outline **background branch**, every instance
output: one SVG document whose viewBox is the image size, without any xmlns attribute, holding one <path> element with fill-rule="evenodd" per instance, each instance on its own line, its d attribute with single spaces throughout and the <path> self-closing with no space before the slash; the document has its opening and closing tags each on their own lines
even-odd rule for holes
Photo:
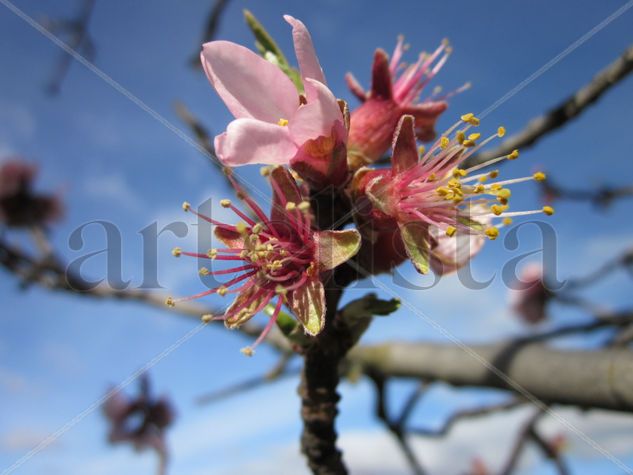
<svg viewBox="0 0 633 475">
<path fill-rule="evenodd" d="M 599 99 L 603 94 L 633 71 L 633 46 L 629 46 L 620 57 L 600 72 L 587 84 L 567 99 L 544 114 L 531 120 L 523 130 L 502 142 L 498 147 L 472 156 L 462 165 L 466 168 L 485 162 L 493 158 L 508 154 L 515 149 L 524 149 L 534 145 L 538 140 L 555 131 L 584 112 L 587 108 Z"/>
</svg>

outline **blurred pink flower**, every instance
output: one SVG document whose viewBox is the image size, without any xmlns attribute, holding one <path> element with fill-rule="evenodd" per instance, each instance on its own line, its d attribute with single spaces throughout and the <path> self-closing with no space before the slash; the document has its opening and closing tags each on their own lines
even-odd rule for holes
<svg viewBox="0 0 633 475">
<path fill-rule="evenodd" d="M 513 311 L 523 322 L 531 325 L 535 325 L 547 319 L 546 307 L 551 295 L 544 284 L 543 267 L 537 263 L 531 263 L 523 268 L 520 273 L 518 281 L 514 289 L 511 290 L 509 296 L 510 304 Z"/>
<path fill-rule="evenodd" d="M 58 196 L 35 193 L 32 189 L 33 183 L 37 174 L 37 167 L 19 158 L 12 158 L 0 164 L 0 221 L 11 227 L 43 226 L 60 219 L 63 213 L 63 206 Z"/>
<path fill-rule="evenodd" d="M 326 85 L 326 81 L 313 46 L 310 34 L 302 22 L 286 14 L 285 20 L 292 25 L 295 50 L 306 95 L 300 95 L 290 78 L 276 65 L 264 59 L 245 47 L 226 41 L 215 41 L 204 44 L 201 56 L 201 61 L 209 81 L 236 119 L 229 124 L 226 131 L 215 138 L 215 149 L 218 157 L 225 165 L 233 167 L 249 164 L 291 165 L 310 182 L 341 184 L 347 177 L 345 146 L 347 139 L 344 117 L 338 102 Z"/>
<path fill-rule="evenodd" d="M 118 392 L 107 399 L 103 406 L 103 412 L 110 425 L 108 439 L 110 443 L 131 443 L 136 450 L 141 451 L 147 448 L 153 449 L 164 459 L 167 455 L 167 447 L 165 439 L 165 430 L 173 422 L 175 415 L 172 405 L 165 397 L 154 399 L 150 393 L 148 376 L 144 375 L 140 378 L 140 391 L 136 397 L 130 397 Z"/>
</svg>

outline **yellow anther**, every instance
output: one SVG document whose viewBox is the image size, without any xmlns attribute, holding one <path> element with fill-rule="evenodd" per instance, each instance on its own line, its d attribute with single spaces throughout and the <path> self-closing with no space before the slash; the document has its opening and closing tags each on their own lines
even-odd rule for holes
<svg viewBox="0 0 633 475">
<path fill-rule="evenodd" d="M 260 233 L 262 231 L 263 227 L 264 226 L 260 223 L 257 223 L 253 226 L 252 231 L 255 235 L 256 234 Z"/>
<path fill-rule="evenodd" d="M 239 257 L 243 259 L 247 258 L 248 255 L 248 251 L 244 250 L 240 252 Z"/>
<path fill-rule="evenodd" d="M 492 191 L 497 191 L 502 190 L 502 185 L 496 183 L 489 186 Z"/>
<path fill-rule="evenodd" d="M 235 226 L 236 229 L 238 233 L 242 234 L 246 234 L 247 230 L 247 225 L 243 222 L 239 221 Z"/>
<path fill-rule="evenodd" d="M 465 139 L 465 135 L 463 131 L 458 131 L 456 134 L 456 141 L 457 139 L 458 143 L 463 144 L 463 143 Z"/>
<path fill-rule="evenodd" d="M 502 214 L 505 208 L 503 206 L 494 204 L 496 205 L 492 205 L 490 209 L 491 209 L 492 213 L 498 216 Z"/>
<path fill-rule="evenodd" d="M 179 247 L 174 247 L 171 252 L 174 257 L 180 257 L 182 253 L 182 249 Z"/>
<path fill-rule="evenodd" d="M 267 166 L 265 166 L 260 169 L 260 174 L 265 177 L 270 175 L 271 169 L 271 167 Z"/>
<path fill-rule="evenodd" d="M 299 210 L 300 210 L 303 212 L 308 211 L 310 208 L 310 202 L 306 201 L 302 201 L 298 206 Z"/>
<path fill-rule="evenodd" d="M 277 285 L 275 289 L 275 293 L 280 295 L 284 295 L 288 292 L 287 291 L 283 286 L 279 285 Z"/>
<path fill-rule="evenodd" d="M 471 125 L 475 126 L 479 126 L 480 124 L 480 120 L 478 118 L 473 116 L 468 122 Z"/>
<path fill-rule="evenodd" d="M 507 217 L 505 218 L 502 220 L 503 225 L 508 226 L 513 222 L 512 218 Z"/>
<path fill-rule="evenodd" d="M 172 308 L 175 307 L 175 302 L 173 298 L 171 297 L 167 297 L 165 301 L 165 305 Z"/>
<path fill-rule="evenodd" d="M 435 173 L 432 173 L 427 179 L 428 182 L 433 182 L 437 180 L 437 177 Z"/>
<path fill-rule="evenodd" d="M 249 346 L 243 348 L 239 351 L 243 354 L 248 357 L 252 357 L 254 354 L 254 349 Z"/>
<path fill-rule="evenodd" d="M 519 157 L 519 151 L 520 150 L 516 149 L 512 151 L 507 157 L 509 160 L 513 160 Z"/>
<path fill-rule="evenodd" d="M 473 134 L 469 134 L 468 139 L 474 141 L 478 140 L 481 136 L 481 134 L 479 133 L 471 133 Z"/>
<path fill-rule="evenodd" d="M 476 184 L 474 188 L 474 193 L 478 193 L 476 194 L 483 193 L 485 190 L 485 186 L 481 184 Z"/>
<path fill-rule="evenodd" d="M 210 272 L 209 271 L 206 267 L 201 267 L 198 272 L 200 274 L 198 275 L 204 276 L 209 275 Z"/>
<path fill-rule="evenodd" d="M 470 148 L 475 146 L 476 144 L 473 140 L 467 139 L 463 141 L 462 145 L 465 147 Z"/>
<path fill-rule="evenodd" d="M 489 173 L 489 177 L 495 179 L 493 178 L 497 178 L 499 174 L 499 170 L 494 170 Z"/>
<path fill-rule="evenodd" d="M 287 119 L 281 118 L 278 121 L 278 125 L 283 126 L 287 126 L 289 122 Z"/>
<path fill-rule="evenodd" d="M 553 207 L 549 206 L 544 206 L 542 209 L 543 213 L 544 213 L 549 216 L 553 215 L 554 213 L 555 212 Z"/>
<path fill-rule="evenodd" d="M 229 208 L 231 205 L 231 201 L 228 199 L 221 199 L 220 202 L 221 206 L 225 208 Z"/>
<path fill-rule="evenodd" d="M 494 240 L 498 237 L 499 233 L 499 232 L 498 228 L 494 227 L 490 227 L 485 230 L 486 237 L 487 235 L 490 240 Z"/>
<path fill-rule="evenodd" d="M 191 207 L 190 203 L 185 201 L 182 205 L 182 209 L 186 212 L 190 210 L 191 208 Z"/>
<path fill-rule="evenodd" d="M 463 169 L 455 168 L 457 169 L 453 170 L 453 176 L 456 178 L 460 177 L 464 177 L 467 175 L 467 171 Z"/>
<path fill-rule="evenodd" d="M 215 259 L 217 255 L 218 252 L 217 249 L 211 249 L 207 251 L 207 257 L 211 259 Z"/>
<path fill-rule="evenodd" d="M 460 117 L 462 121 L 468 123 L 474 118 L 474 114 L 472 113 L 469 113 L 465 114 Z"/>
<path fill-rule="evenodd" d="M 497 136 L 499 137 L 503 137 L 506 133 L 506 129 L 502 126 L 500 126 L 497 131 Z"/>
<path fill-rule="evenodd" d="M 217 291 L 218 295 L 223 296 L 225 296 L 228 291 L 227 287 L 223 286 L 218 287 Z"/>
<path fill-rule="evenodd" d="M 422 145 L 418 147 L 418 153 L 423 156 L 426 151 L 426 149 L 424 145 Z"/>
<path fill-rule="evenodd" d="M 214 320 L 214 315 L 212 314 L 205 314 L 201 316 L 201 319 L 203 323 L 209 323 Z"/>
<path fill-rule="evenodd" d="M 539 181 L 543 181 L 547 178 L 546 177 L 545 173 L 541 172 L 537 172 L 533 174 L 533 176 L 534 180 Z"/>
<path fill-rule="evenodd" d="M 445 230 L 447 236 L 452 237 L 454 236 L 457 230 L 456 227 L 450 225 L 446 228 L 446 232 Z"/>
<path fill-rule="evenodd" d="M 440 140 L 440 146 L 442 149 L 446 149 L 448 146 L 450 142 L 450 140 L 448 137 L 443 136 Z"/>
<path fill-rule="evenodd" d="M 485 175 L 479 178 L 480 183 L 481 181 L 482 183 L 487 181 L 489 176 Z"/>
<path fill-rule="evenodd" d="M 296 209 L 296 203 L 290 201 L 286 203 L 285 209 L 288 211 L 292 211 Z"/>
<path fill-rule="evenodd" d="M 503 200 L 507 200 L 510 198 L 511 194 L 511 190 L 506 188 L 502 189 L 497 192 L 498 199 L 499 198 Z"/>
</svg>

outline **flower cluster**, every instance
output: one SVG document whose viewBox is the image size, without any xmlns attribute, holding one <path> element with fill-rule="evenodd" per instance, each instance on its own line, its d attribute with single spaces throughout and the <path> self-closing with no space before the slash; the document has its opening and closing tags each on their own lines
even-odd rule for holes
<svg viewBox="0 0 633 475">
<path fill-rule="evenodd" d="M 37 174 L 37 167 L 18 158 L 8 160 L 0 164 L 0 221 L 11 227 L 43 226 L 57 220 L 61 217 L 63 208 L 60 199 L 56 196 L 35 193 L 32 189 L 33 183 Z"/>
<path fill-rule="evenodd" d="M 422 98 L 423 91 L 447 61 L 451 50 L 446 40 L 431 54 L 422 53 L 414 64 L 401 63 L 406 47 L 401 37 L 391 57 L 379 48 L 374 55 L 370 92 L 365 92 L 351 75 L 347 74 L 348 85 L 362 104 L 352 111 L 329 90 L 308 29 L 302 22 L 286 14 L 285 19 L 291 26 L 298 71 L 292 68 L 281 51 L 259 24 L 253 29 L 262 57 L 242 46 L 225 41 L 213 41 L 202 46 L 201 61 L 209 81 L 235 118 L 224 131 L 213 141 L 219 161 L 229 168 L 250 164 L 273 165 L 264 169 L 270 178 L 273 200 L 269 216 L 245 191 L 230 172 L 228 176 L 249 212 L 242 211 L 229 200 L 222 200 L 221 205 L 232 210 L 241 221 L 236 224 L 226 224 L 196 213 L 188 203 L 183 207 L 215 226 L 215 236 L 227 246 L 202 253 L 173 249 L 174 256 L 185 255 L 212 261 L 235 261 L 236 267 L 217 270 L 201 268 L 201 275 L 235 275 L 225 283 L 185 299 L 168 299 L 168 304 L 212 294 L 236 296 L 224 315 L 208 316 L 206 320 L 222 320 L 230 328 L 236 328 L 266 308 L 271 316 L 260 337 L 243 351 L 249 355 L 273 327 L 285 303 L 308 335 L 318 335 L 324 327 L 326 311 L 323 283 L 332 269 L 353 257 L 359 265 L 373 273 L 388 271 L 409 257 L 419 272 L 444 274 L 459 269 L 516 216 L 538 213 L 553 214 L 551 206 L 531 211 L 510 211 L 511 185 L 530 180 L 542 181 L 546 176 L 540 172 L 524 178 L 497 181 L 498 171 L 481 170 L 498 162 L 518 158 L 518 151 L 469 167 L 466 160 L 495 138 L 506 134 L 502 126 L 486 140 L 475 130 L 480 120 L 472 114 L 466 114 L 425 151 L 417 142 L 434 140 L 436 120 L 447 108 L 447 98 L 469 86 L 440 97 L 439 90 Z M 339 229 L 353 220 L 358 230 L 322 230 L 321 210 L 314 208 L 324 194 L 345 208 Z M 391 168 L 367 168 L 392 148 Z"/>
</svg>

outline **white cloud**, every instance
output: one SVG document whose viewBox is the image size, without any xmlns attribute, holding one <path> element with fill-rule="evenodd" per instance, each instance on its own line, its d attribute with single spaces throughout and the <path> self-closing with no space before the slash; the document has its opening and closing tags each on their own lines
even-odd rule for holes
<svg viewBox="0 0 633 475">
<path fill-rule="evenodd" d="M 31 428 L 27 428 L 21 427 L 0 436 L 0 451 L 9 452 L 21 452 L 29 450 L 41 443 L 49 434 L 49 433 L 43 430 L 38 430 Z"/>
<path fill-rule="evenodd" d="M 510 412 L 461 422 L 457 424 L 447 438 L 436 440 L 411 437 L 410 442 L 429 474 L 451 474 L 466 472 L 475 456 L 484 460 L 491 473 L 496 473 L 506 459 L 521 424 L 533 412 L 534 408 L 524 408 Z M 358 475 L 402 475 L 411 473 L 403 455 L 389 434 L 379 429 L 341 433 L 339 443 L 350 471 Z M 601 411 L 593 411 L 587 414 L 572 409 L 562 409 L 555 411 L 571 424 L 616 456 L 632 455 L 632 449 L 627 441 L 633 427 L 633 417 Z M 307 474 L 304 460 L 299 453 L 297 444 L 293 443 L 258 460 L 235 465 L 225 472 L 217 472 L 226 475 L 235 475 L 239 473 L 257 473 L 261 475 L 294 474 Z M 597 460 L 605 457 L 572 433 L 563 431 L 570 442 L 565 456 Z M 531 447 L 524 453 L 519 465 L 519 473 L 528 475 L 543 458 Z M 540 426 L 546 436 L 552 436 L 562 431 L 562 426 L 552 418 L 546 418 Z"/>
<path fill-rule="evenodd" d="M 143 202 L 140 196 L 129 184 L 123 175 L 119 174 L 112 174 L 110 175 L 95 175 L 87 177 L 83 182 L 83 191 L 89 196 L 99 200 L 101 202 L 108 202 L 129 210 L 137 211 L 143 208 Z"/>
</svg>

